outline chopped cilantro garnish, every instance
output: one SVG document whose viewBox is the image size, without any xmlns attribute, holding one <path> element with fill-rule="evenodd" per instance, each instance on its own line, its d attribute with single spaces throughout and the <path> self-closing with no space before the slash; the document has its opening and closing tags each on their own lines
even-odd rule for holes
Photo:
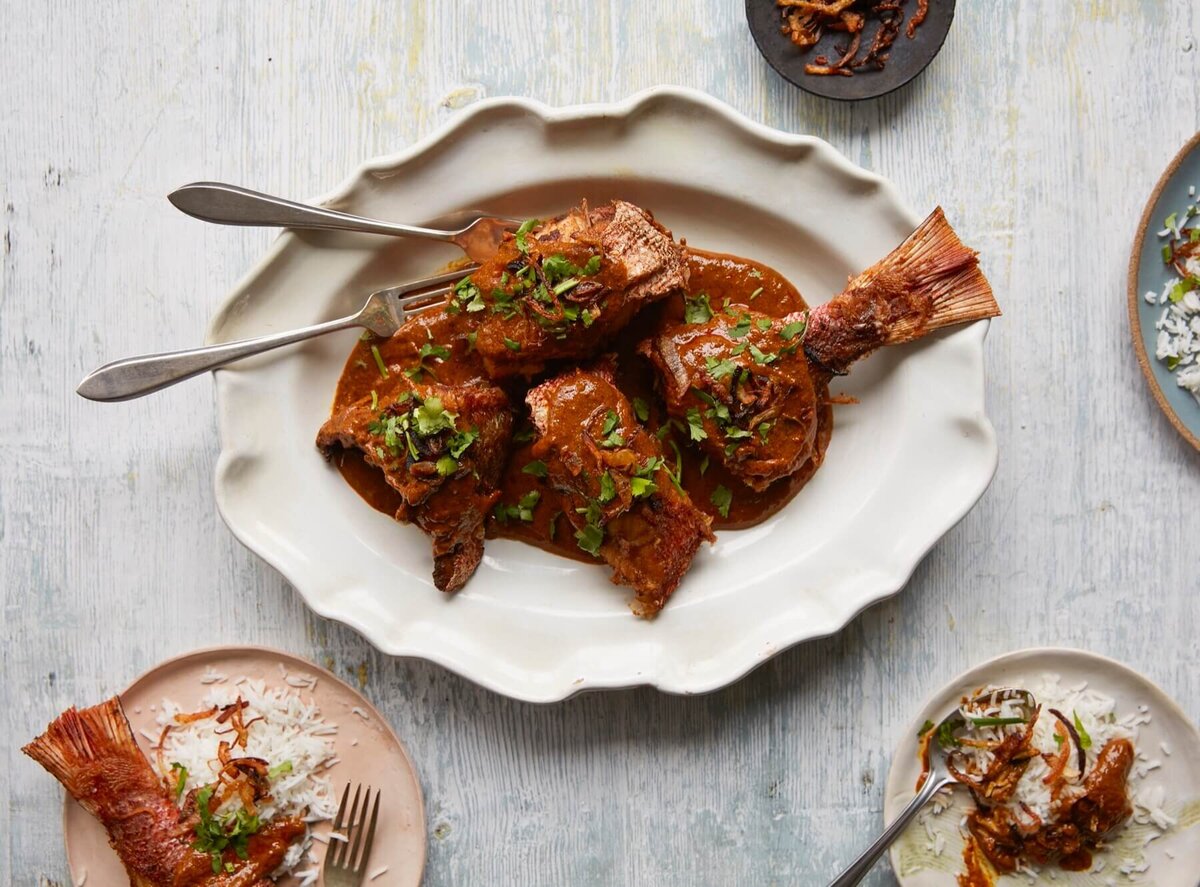
<svg viewBox="0 0 1200 887">
<path fill-rule="evenodd" d="M 705 474 L 710 463 L 710 456 L 705 452 L 699 464 L 699 470 L 702 477 Z"/>
<path fill-rule="evenodd" d="M 774 352 L 765 353 L 754 344 L 749 344 L 749 351 L 755 363 L 761 365 L 767 365 L 778 360 L 778 354 Z"/>
<path fill-rule="evenodd" d="M 541 478 L 547 478 L 547 467 L 544 461 L 540 460 L 535 460 L 526 464 L 522 469 L 522 473 Z"/>
<path fill-rule="evenodd" d="M 772 322 L 770 318 L 762 317 L 755 320 L 755 325 L 758 330 L 765 332 L 771 328 Z"/>
<path fill-rule="evenodd" d="M 931 730 L 932 730 L 935 725 L 932 721 L 927 719 L 918 731 L 917 738 L 921 738 Z"/>
<path fill-rule="evenodd" d="M 1165 264 L 1169 264 L 1172 262 L 1173 254 L 1172 244 L 1167 243 L 1162 248 L 1162 259 Z"/>
<path fill-rule="evenodd" d="M 562 515 L 562 511 L 555 511 L 550 518 L 548 529 L 548 538 L 552 541 L 556 540 L 558 522 Z"/>
<path fill-rule="evenodd" d="M 617 426 L 619 422 L 619 417 L 616 411 L 610 409 L 606 413 L 604 422 L 601 429 L 601 435 L 609 435 Z"/>
<path fill-rule="evenodd" d="M 536 219 L 528 219 L 521 224 L 515 233 L 515 242 L 518 249 L 521 253 L 528 253 L 529 249 L 529 245 L 527 239 L 527 235 L 539 224 L 540 220 Z"/>
<path fill-rule="evenodd" d="M 607 503 L 611 501 L 615 498 L 616 492 L 615 483 L 610 473 L 606 471 L 600 476 L 600 489 L 598 497 L 598 501 L 602 503 Z"/>
<path fill-rule="evenodd" d="M 708 293 L 702 292 L 691 298 L 685 298 L 685 322 L 689 324 L 704 323 L 712 319 L 713 314 Z"/>
<path fill-rule="evenodd" d="M 460 431 L 451 436 L 448 442 L 448 450 L 451 456 L 456 459 L 460 458 L 466 450 L 478 437 L 478 431 L 474 429 L 467 429 L 469 430 Z"/>
<path fill-rule="evenodd" d="M 718 485 L 713 491 L 709 499 L 723 518 L 728 518 L 730 507 L 732 503 L 732 492 L 722 485 Z"/>
<path fill-rule="evenodd" d="M 536 490 L 527 493 L 520 498 L 516 504 L 499 503 L 493 511 L 493 515 L 498 522 L 503 525 L 511 521 L 519 520 L 528 523 L 533 521 L 533 512 L 540 500 L 540 492 Z"/>
<path fill-rule="evenodd" d="M 372 411 L 378 410 L 378 395 L 374 388 L 371 392 L 371 407 Z"/>
<path fill-rule="evenodd" d="M 208 808 L 214 791 L 211 785 L 198 790 L 196 797 L 197 811 L 199 818 L 194 828 L 195 839 L 191 848 L 209 854 L 214 875 L 224 869 L 222 856 L 226 850 L 233 850 L 240 859 L 248 859 L 248 839 L 260 830 L 261 825 L 258 816 L 249 814 L 245 809 L 239 809 L 234 813 L 223 816 L 215 816 Z"/>
<path fill-rule="evenodd" d="M 649 420 L 649 408 L 645 400 L 639 397 L 634 397 L 633 402 L 633 407 L 635 414 L 640 421 L 645 422 Z"/>
<path fill-rule="evenodd" d="M 381 355 L 380 351 L 377 345 L 372 345 L 370 349 L 376 365 L 381 376 L 385 380 L 389 378 L 389 373 Z"/>
<path fill-rule="evenodd" d="M 764 291 L 764 287 L 760 286 L 752 292 L 749 296 L 749 300 L 753 301 L 755 299 Z M 769 327 L 769 320 L 768 325 Z"/>
<path fill-rule="evenodd" d="M 1084 727 L 1077 713 L 1078 712 L 1072 711 L 1075 729 L 1078 734 L 1080 747 L 1085 750 L 1089 749 L 1093 745 L 1092 740 L 1089 734 Z"/>
<path fill-rule="evenodd" d="M 597 525 L 590 523 L 575 532 L 574 536 L 580 549 L 598 558 L 600 548 L 603 542 L 605 534 L 604 529 Z"/>
<path fill-rule="evenodd" d="M 178 762 L 172 762 L 170 766 L 170 771 L 177 774 L 174 789 L 176 800 L 182 797 L 188 778 L 189 773 L 188 769 Z"/>
<path fill-rule="evenodd" d="M 642 498 L 651 494 L 657 490 L 656 484 L 651 479 L 634 476 L 631 480 L 631 493 L 635 499 Z"/>
<path fill-rule="evenodd" d="M 785 341 L 789 341 L 799 335 L 803 334 L 806 327 L 806 323 L 803 319 L 788 324 L 784 326 L 780 333 L 780 337 Z"/>
<path fill-rule="evenodd" d="M 1168 370 L 1173 372 L 1180 364 L 1181 360 L 1178 356 L 1168 356 L 1165 361 L 1165 364 Z"/>
<path fill-rule="evenodd" d="M 709 374 L 714 380 L 718 381 L 732 374 L 736 370 L 737 365 L 734 361 L 727 359 L 721 359 L 719 360 L 712 356 L 706 357 L 706 368 Z"/>
<path fill-rule="evenodd" d="M 452 475 L 459 469 L 459 463 L 452 457 L 448 455 L 444 455 L 437 460 L 436 467 L 438 474 L 443 477 L 447 477 Z"/>
<path fill-rule="evenodd" d="M 961 725 L 961 721 L 947 721 L 942 723 L 938 729 L 936 740 L 943 749 L 960 746 L 961 742 L 954 734 L 955 729 Z"/>
<path fill-rule="evenodd" d="M 1177 214 L 1173 212 L 1166 219 L 1164 224 L 1164 228 L 1169 229 L 1175 229 L 1177 220 Z"/>
<path fill-rule="evenodd" d="M 763 277 L 762 273 L 759 269 L 754 269 L 749 272 L 749 276 L 756 279 L 762 279 Z"/>
<path fill-rule="evenodd" d="M 441 399 L 435 396 L 431 396 L 413 410 L 413 417 L 416 423 L 417 433 L 423 437 L 429 437 L 447 429 L 454 430 L 456 415 L 444 409 Z"/>
<path fill-rule="evenodd" d="M 284 760 L 279 764 L 269 768 L 268 773 L 268 778 L 273 781 L 283 775 L 290 774 L 293 770 L 293 766 L 291 760 Z"/>
<path fill-rule="evenodd" d="M 519 352 L 521 349 L 521 343 L 505 337 L 503 341 L 506 348 L 514 352 Z"/>
<path fill-rule="evenodd" d="M 701 441 L 708 437 L 707 431 L 704 429 L 702 419 L 698 407 L 690 407 L 687 411 L 686 416 L 690 440 Z"/>
<path fill-rule="evenodd" d="M 750 332 L 751 326 L 751 319 L 749 314 L 741 314 L 735 326 L 727 327 L 725 331 L 734 339 L 745 337 Z"/>
</svg>

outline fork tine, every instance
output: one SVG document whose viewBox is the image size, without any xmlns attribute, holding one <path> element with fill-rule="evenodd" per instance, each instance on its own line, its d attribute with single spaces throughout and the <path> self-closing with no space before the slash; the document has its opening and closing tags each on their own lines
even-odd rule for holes
<svg viewBox="0 0 1200 887">
<path fill-rule="evenodd" d="M 365 841 L 357 842 L 355 850 L 358 850 L 357 843 L 362 843 L 361 853 L 357 853 L 358 861 L 354 865 L 357 872 L 364 875 L 370 859 L 374 839 L 381 797 L 381 790 L 376 790 L 374 803 L 372 807 L 369 819 L 366 823 L 366 834 Z M 366 813 L 366 804 L 364 804 L 364 816 Z M 360 830 L 360 838 L 362 833 Z"/>
<path fill-rule="evenodd" d="M 345 824 L 344 830 L 347 840 L 331 839 L 331 845 L 337 843 L 337 848 L 331 848 L 334 856 L 333 864 L 337 866 L 346 867 L 349 860 L 349 846 L 353 837 L 353 832 L 358 814 L 358 806 L 362 788 L 360 783 L 356 788 L 348 820 Z"/>
<path fill-rule="evenodd" d="M 438 289 L 396 297 L 395 305 L 407 314 L 415 313 L 445 304 L 445 296 L 453 290 L 449 286 Z"/>
</svg>

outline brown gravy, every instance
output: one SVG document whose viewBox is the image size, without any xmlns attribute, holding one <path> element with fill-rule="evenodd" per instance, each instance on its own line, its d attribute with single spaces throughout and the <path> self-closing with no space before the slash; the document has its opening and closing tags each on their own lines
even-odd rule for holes
<svg viewBox="0 0 1200 887">
<path fill-rule="evenodd" d="M 713 517 L 714 529 L 747 528 L 763 522 L 784 507 L 810 479 L 823 457 L 833 428 L 832 409 L 826 401 L 822 407 L 816 457 L 799 471 L 762 492 L 754 492 L 714 462 L 702 472 L 703 454 L 689 445 L 677 428 L 663 436 L 664 454 L 671 468 L 682 458 L 682 485 L 698 507 Z M 808 307 L 795 287 L 776 271 L 752 260 L 689 248 L 690 294 L 708 293 L 714 311 L 725 304 L 746 306 L 776 318 Z M 502 482 L 502 503 L 513 504 L 535 489 L 541 497 L 532 522 L 489 520 L 487 537 L 512 538 L 569 558 L 594 564 L 594 560 L 579 550 L 561 513 L 559 497 L 545 481 L 523 470 L 532 461 L 530 441 L 515 445 Z M 665 320 L 682 320 L 684 299 L 676 295 L 642 312 L 612 345 L 619 365 L 619 386 L 630 399 L 639 398 L 649 407 L 648 429 L 659 432 L 667 417 L 654 392 L 654 374 L 645 360 L 635 353 L 636 346 Z M 332 408 L 336 411 L 376 391 L 382 394 L 388 382 L 382 378 L 371 349 L 375 345 L 385 366 L 403 368 L 417 364 L 417 354 L 410 340 L 398 338 L 357 342 L 339 379 Z M 451 348 L 451 357 L 440 363 L 427 361 L 438 381 L 452 383 L 484 378 L 480 362 L 471 350 L 465 316 L 431 312 L 419 319 L 433 342 Z M 400 498 L 376 469 L 366 464 L 357 450 L 348 450 L 334 458 L 343 477 L 370 506 L 391 516 L 400 507 Z M 720 484 L 734 494 L 728 517 L 720 517 L 710 498 Z M 505 383 L 514 404 L 523 404 L 525 389 L 520 383 Z M 517 421 L 517 433 L 528 427 L 526 422 Z"/>
</svg>

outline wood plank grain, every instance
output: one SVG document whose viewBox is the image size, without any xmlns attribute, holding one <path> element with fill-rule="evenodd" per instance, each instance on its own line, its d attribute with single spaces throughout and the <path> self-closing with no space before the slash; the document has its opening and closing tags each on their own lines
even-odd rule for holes
<svg viewBox="0 0 1200 887">
<path fill-rule="evenodd" d="M 1164 163 L 1198 125 L 1196 4 L 1041 0 L 1010 4 L 961 2 L 945 49 L 923 77 L 897 94 L 851 106 L 814 99 L 780 80 L 757 55 L 736 0 L 690 0 L 685 4 L 422 0 L 301 5 L 215 2 L 167 7 L 149 0 L 8 9 L 0 40 L 0 202 L 4 226 L 0 268 L 0 437 L 0 572 L 4 611 L 0 883 L 67 882 L 56 788 L 18 749 L 60 708 L 99 699 L 163 657 L 205 644 L 270 643 L 323 662 L 364 687 L 406 740 L 425 787 L 431 840 L 426 884 L 821 884 L 878 828 L 890 752 L 915 704 L 954 673 L 985 657 L 1032 644 L 1068 644 L 1107 653 L 1151 675 L 1194 716 L 1200 709 L 1200 676 L 1193 664 L 1200 461 L 1156 411 L 1128 346 L 1123 296 L 1125 262 L 1140 208 Z M 196 343 L 220 297 L 271 241 L 268 232 L 208 227 L 172 212 L 161 197 L 188 179 L 224 179 L 301 197 L 328 191 L 365 157 L 404 148 L 480 96 L 526 95 L 555 104 L 614 99 L 662 82 L 699 87 L 768 125 L 825 137 L 855 161 L 892 179 L 915 208 L 943 204 L 967 241 L 978 246 L 1006 312 L 988 338 L 988 406 L 1002 446 L 1001 469 L 981 504 L 932 551 L 901 595 L 864 613 L 837 637 L 791 649 L 732 687 L 703 698 L 671 698 L 646 690 L 589 695 L 554 707 L 532 707 L 496 697 L 431 665 L 381 657 L 351 631 L 312 616 L 280 577 L 240 547 L 216 517 L 210 486 L 218 445 L 210 386 L 201 380 L 136 403 L 98 407 L 71 394 L 83 373 L 116 355 Z M 895 883 L 883 865 L 867 884 Z"/>
</svg>

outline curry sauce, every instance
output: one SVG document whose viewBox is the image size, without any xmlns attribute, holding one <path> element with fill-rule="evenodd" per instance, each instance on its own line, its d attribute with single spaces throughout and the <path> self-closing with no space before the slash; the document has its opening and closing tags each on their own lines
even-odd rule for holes
<svg viewBox="0 0 1200 887">
<path fill-rule="evenodd" d="M 800 491 L 820 465 L 832 432 L 832 412 L 825 384 L 818 391 L 821 403 L 815 455 L 798 471 L 757 493 L 688 443 L 688 431 L 670 420 L 655 390 L 655 373 L 635 347 L 666 323 L 684 319 L 685 297 L 677 294 L 642 311 L 611 343 L 618 362 L 618 386 L 634 405 L 640 421 L 661 440 L 667 464 L 697 507 L 712 517 L 714 529 L 738 529 L 758 525 L 779 511 Z M 376 392 L 382 397 L 398 373 L 453 384 L 489 378 L 472 340 L 473 322 L 464 314 L 450 314 L 434 308 L 409 320 L 403 333 L 386 340 L 365 335 L 353 348 L 338 382 L 333 405 L 334 412 Z M 532 456 L 532 430 L 526 418 L 518 418 L 513 449 L 503 475 L 501 500 L 488 521 L 487 537 L 512 538 L 569 558 L 592 563 L 596 562 L 576 546 L 570 527 L 562 517 L 562 498 L 543 478 L 540 463 Z M 705 293 L 714 312 L 733 305 L 748 308 L 778 318 L 808 308 L 798 290 L 777 271 L 749 259 L 688 248 L 689 298 Z M 366 463 L 358 450 L 345 449 L 334 460 L 343 477 L 371 507 L 393 516 L 402 504 L 401 496 L 386 483 L 381 472 Z M 526 384 L 517 378 L 500 381 L 523 416 Z M 724 516 L 713 500 L 720 487 L 731 492 Z"/>
</svg>

